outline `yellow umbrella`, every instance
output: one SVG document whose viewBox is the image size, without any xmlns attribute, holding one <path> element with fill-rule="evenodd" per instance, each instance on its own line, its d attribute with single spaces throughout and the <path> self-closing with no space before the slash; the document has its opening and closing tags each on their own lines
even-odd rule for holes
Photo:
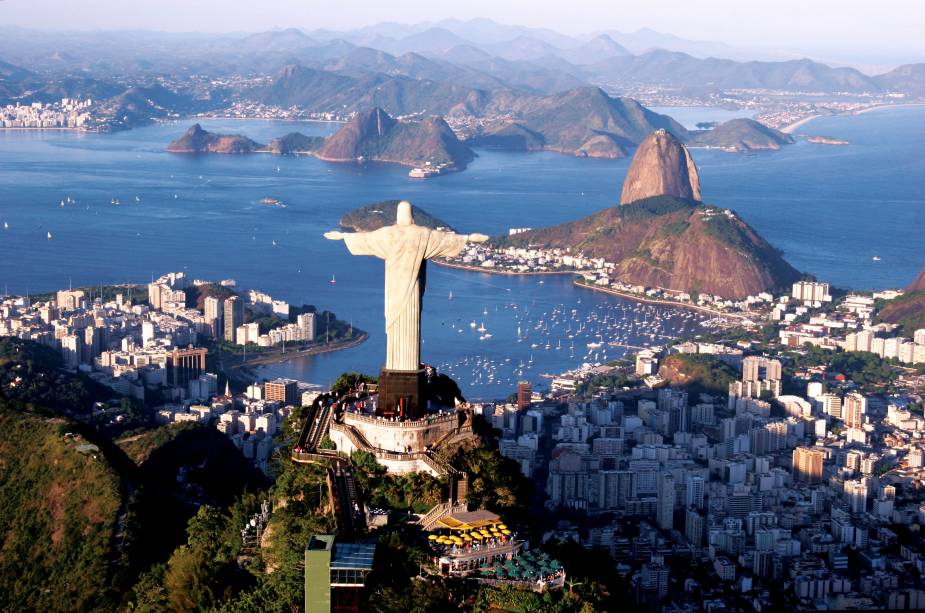
<svg viewBox="0 0 925 613">
<path fill-rule="evenodd" d="M 428 536 L 428 540 L 434 541 L 439 539 L 438 535 L 434 534 L 431 534 Z"/>
<path fill-rule="evenodd" d="M 505 524 L 501 523 L 502 524 L 498 524 L 497 527 L 498 528 L 502 530 L 507 528 L 507 526 Z"/>
<path fill-rule="evenodd" d="M 481 534 L 477 532 L 473 532 L 472 534 L 472 538 L 474 538 L 478 540 L 482 540 L 484 538 Z"/>
<path fill-rule="evenodd" d="M 505 530 L 501 530 L 502 534 L 506 535 L 510 535 L 511 533 L 511 531 L 507 529 L 503 529 Z"/>
</svg>

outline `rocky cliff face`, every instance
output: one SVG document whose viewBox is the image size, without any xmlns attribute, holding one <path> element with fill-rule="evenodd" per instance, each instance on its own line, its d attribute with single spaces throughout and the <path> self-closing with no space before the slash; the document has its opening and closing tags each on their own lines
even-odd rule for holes
<svg viewBox="0 0 925 613">
<path fill-rule="evenodd" d="M 621 204 L 628 204 L 642 199 L 665 195 L 678 198 L 700 201 L 701 197 L 700 181 L 697 169 L 686 147 L 668 131 L 661 129 L 652 133 L 641 142 L 634 156 L 625 180 L 621 197 Z"/>
</svg>

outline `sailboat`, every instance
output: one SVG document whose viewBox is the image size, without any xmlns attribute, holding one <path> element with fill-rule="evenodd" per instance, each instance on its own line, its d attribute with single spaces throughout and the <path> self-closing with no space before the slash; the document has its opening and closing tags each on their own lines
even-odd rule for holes
<svg viewBox="0 0 925 613">
<path fill-rule="evenodd" d="M 453 294 L 452 289 L 449 293 L 448 298 L 448 300 L 452 300 L 453 298 Z"/>
<path fill-rule="evenodd" d="M 330 281 L 330 284 L 336 284 L 336 280 L 335 275 L 332 274 L 332 277 Z"/>
<path fill-rule="evenodd" d="M 52 234 L 49 230 L 47 233 L 47 240 L 51 240 L 52 238 Z"/>
<path fill-rule="evenodd" d="M 3 228 L 4 230 L 8 230 L 9 226 L 8 222 L 4 222 L 3 224 Z"/>
</svg>

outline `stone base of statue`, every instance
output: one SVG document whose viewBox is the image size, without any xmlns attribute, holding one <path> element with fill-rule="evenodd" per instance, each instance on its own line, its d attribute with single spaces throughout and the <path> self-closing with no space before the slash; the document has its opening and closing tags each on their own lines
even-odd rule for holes
<svg viewBox="0 0 925 613">
<path fill-rule="evenodd" d="M 378 388 L 379 401 L 378 410 L 380 414 L 388 416 L 396 416 L 402 419 L 413 419 L 420 417 L 426 413 L 427 405 L 425 392 L 426 380 L 424 369 L 413 371 L 405 371 L 382 369 L 380 373 Z"/>
</svg>

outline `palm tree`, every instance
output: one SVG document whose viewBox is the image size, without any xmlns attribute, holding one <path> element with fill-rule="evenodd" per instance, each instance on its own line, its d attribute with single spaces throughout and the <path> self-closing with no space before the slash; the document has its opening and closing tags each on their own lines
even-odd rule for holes
<svg viewBox="0 0 925 613">
<path fill-rule="evenodd" d="M 569 594 L 574 595 L 574 588 L 585 584 L 583 582 L 579 582 L 573 579 L 567 579 L 565 582 L 568 588 Z"/>
</svg>

